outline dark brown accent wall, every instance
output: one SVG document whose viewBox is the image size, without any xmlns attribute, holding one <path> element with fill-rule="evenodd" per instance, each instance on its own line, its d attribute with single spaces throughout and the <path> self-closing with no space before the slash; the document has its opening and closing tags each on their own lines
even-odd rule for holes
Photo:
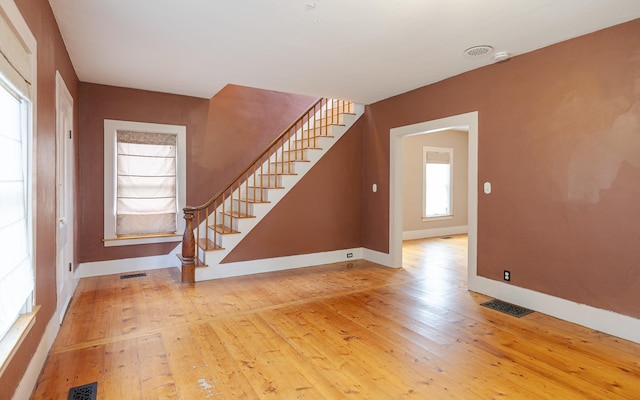
<svg viewBox="0 0 640 400">
<path fill-rule="evenodd" d="M 58 69 L 74 100 L 75 129 L 77 132 L 78 98 L 78 79 L 76 75 L 49 4 L 46 0 L 14 0 L 37 42 L 37 85 L 36 124 L 34 132 L 37 149 L 35 164 L 36 185 L 34 195 L 37 206 L 35 211 L 36 227 L 35 238 L 37 245 L 35 256 L 36 285 L 35 294 L 37 304 L 42 306 L 36 318 L 35 324 L 3 374 L 0 378 L 0 400 L 11 398 L 31 359 L 56 308 L 56 201 L 55 182 L 56 138 L 56 93 L 55 74 Z"/>
<path fill-rule="evenodd" d="M 362 135 L 363 122 L 357 121 L 345 134 L 304 177 L 265 217 L 222 262 L 232 262 L 321 252 L 361 247 L 361 225 L 362 215 L 360 207 L 361 201 Z"/>
<path fill-rule="evenodd" d="M 80 120 L 79 197 L 80 221 L 79 232 L 80 262 L 100 261 L 168 254 L 177 244 L 171 243 L 110 247 L 103 247 L 104 166 L 104 119 L 183 125 L 187 126 L 187 205 L 201 205 L 225 185 L 298 116 L 313 102 L 313 98 L 303 96 L 231 85 L 225 86 L 212 100 L 86 83 L 80 83 Z"/>
<path fill-rule="evenodd" d="M 363 137 L 363 185 L 365 189 L 378 180 L 381 196 L 363 189 L 363 245 L 373 250 L 388 252 L 388 230 L 389 132 L 391 128 L 473 111 L 479 111 L 479 183 L 490 181 L 494 189 L 490 195 L 478 194 L 478 275 L 500 281 L 504 268 L 511 271 L 511 284 L 577 302 L 639 318 L 640 314 L 640 130 L 640 19 L 630 22 L 529 53 L 373 104 L 367 110 L 367 123 Z"/>
</svg>

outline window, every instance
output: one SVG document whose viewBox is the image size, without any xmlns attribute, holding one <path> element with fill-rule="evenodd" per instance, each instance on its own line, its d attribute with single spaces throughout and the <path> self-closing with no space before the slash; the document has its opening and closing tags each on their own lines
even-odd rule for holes
<svg viewBox="0 0 640 400">
<path fill-rule="evenodd" d="M 452 178 L 453 148 L 430 147 L 425 146 L 423 150 L 424 170 L 424 191 L 423 218 L 447 218 L 452 216 Z"/>
<path fill-rule="evenodd" d="M 184 180 L 184 147 L 186 128 L 182 126 L 140 123 L 125 121 L 105 120 L 105 246 L 110 246 L 175 241 L 180 241 L 183 228 L 181 210 L 184 206 L 185 189 Z"/>
<path fill-rule="evenodd" d="M 29 229 L 30 214 L 29 195 L 30 182 L 29 169 L 29 142 L 27 138 L 27 101 L 0 85 L 0 244 L 3 248 L 3 260 L 0 264 L 0 338 L 4 336 L 15 321 L 30 297 L 33 290 L 33 276 L 31 258 L 31 239 Z"/>
<path fill-rule="evenodd" d="M 0 5 L 0 251 L 3 257 L 0 267 L 0 376 L 4 371 L 14 352 L 34 322 L 34 288 L 33 241 L 34 233 L 32 196 L 33 170 L 32 166 L 33 152 L 33 120 L 36 89 L 32 77 L 36 76 L 36 42 L 17 8 L 13 2 L 1 0 Z"/>
</svg>

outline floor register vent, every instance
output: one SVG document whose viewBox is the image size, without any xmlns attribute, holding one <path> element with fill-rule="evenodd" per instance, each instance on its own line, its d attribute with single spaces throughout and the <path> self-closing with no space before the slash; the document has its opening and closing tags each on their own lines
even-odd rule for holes
<svg viewBox="0 0 640 400">
<path fill-rule="evenodd" d="M 500 300 L 495 299 L 479 304 L 482 306 L 490 308 L 507 314 L 519 318 L 529 314 L 534 311 L 523 307 L 508 303 Z"/>
<path fill-rule="evenodd" d="M 145 273 L 135 273 L 137 274 L 132 274 L 122 275 L 121 274 L 120 279 L 126 279 L 138 277 L 142 277 L 148 275 Z"/>
<path fill-rule="evenodd" d="M 68 396 L 68 400 L 96 400 L 97 392 L 97 381 L 92 383 L 88 384 L 71 388 Z"/>
</svg>

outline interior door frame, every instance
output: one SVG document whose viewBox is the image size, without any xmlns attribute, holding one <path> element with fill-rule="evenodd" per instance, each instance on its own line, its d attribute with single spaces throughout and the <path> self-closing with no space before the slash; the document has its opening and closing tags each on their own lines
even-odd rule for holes
<svg viewBox="0 0 640 400">
<path fill-rule="evenodd" d="M 477 243 L 478 221 L 478 111 L 466 113 L 391 129 L 390 134 L 390 154 L 389 225 L 389 254 L 392 267 L 402 267 L 403 180 L 403 137 L 442 131 L 458 127 L 468 127 L 468 256 L 467 281 L 468 289 L 474 290 L 477 283 Z"/>
<path fill-rule="evenodd" d="M 74 194 L 75 180 L 75 158 L 74 143 L 72 136 L 74 116 L 73 99 L 60 73 L 56 70 L 56 283 L 57 305 L 56 309 L 61 323 L 75 288 L 75 282 L 73 278 L 74 250 L 74 209 L 75 198 Z M 59 226 L 61 217 L 60 213 L 61 201 L 66 210 L 67 238 L 67 244 L 65 248 L 66 258 L 63 262 L 60 258 L 61 246 L 60 230 Z M 61 179 L 65 180 L 65 193 L 61 193 L 60 189 Z"/>
</svg>

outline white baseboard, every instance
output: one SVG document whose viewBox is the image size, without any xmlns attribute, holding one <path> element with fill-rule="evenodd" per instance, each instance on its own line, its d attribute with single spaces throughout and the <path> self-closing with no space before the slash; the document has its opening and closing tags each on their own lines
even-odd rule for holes
<svg viewBox="0 0 640 400">
<path fill-rule="evenodd" d="M 438 228 L 420 230 L 402 231 L 402 240 L 411 240 L 429 238 L 442 236 L 451 235 L 463 234 L 468 233 L 468 225 L 458 226 Z"/>
<path fill-rule="evenodd" d="M 196 281 L 216 279 L 260 273 L 307 267 L 340 262 L 345 262 L 362 259 L 362 248 L 354 248 L 318 253 L 264 259 L 211 265 L 205 268 L 196 268 Z M 352 257 L 347 257 L 347 253 L 351 253 Z"/>
<path fill-rule="evenodd" d="M 30 398 L 37 383 L 41 371 L 47 358 L 50 349 L 57 335 L 60 328 L 60 316 L 57 311 L 51 318 L 48 323 L 44 333 L 36 350 L 32 357 L 28 366 L 12 397 L 13 400 L 21 400 Z"/>
<path fill-rule="evenodd" d="M 379 252 L 371 249 L 364 248 L 362 249 L 363 259 L 365 260 L 379 264 L 384 266 L 396 268 L 400 268 L 400 265 L 392 265 L 392 260 L 390 254 L 386 253 Z"/>
<path fill-rule="evenodd" d="M 128 272 L 175 267 L 180 268 L 180 263 L 175 254 L 171 253 L 172 254 L 145 257 L 122 259 L 92 262 L 80 263 L 74 274 L 75 279 L 96 276 L 119 274 Z"/>
<path fill-rule="evenodd" d="M 468 281 L 468 286 L 470 290 L 524 307 L 570 322 L 640 344 L 640 319 L 605 310 L 538 292 L 477 276 Z"/>
</svg>

